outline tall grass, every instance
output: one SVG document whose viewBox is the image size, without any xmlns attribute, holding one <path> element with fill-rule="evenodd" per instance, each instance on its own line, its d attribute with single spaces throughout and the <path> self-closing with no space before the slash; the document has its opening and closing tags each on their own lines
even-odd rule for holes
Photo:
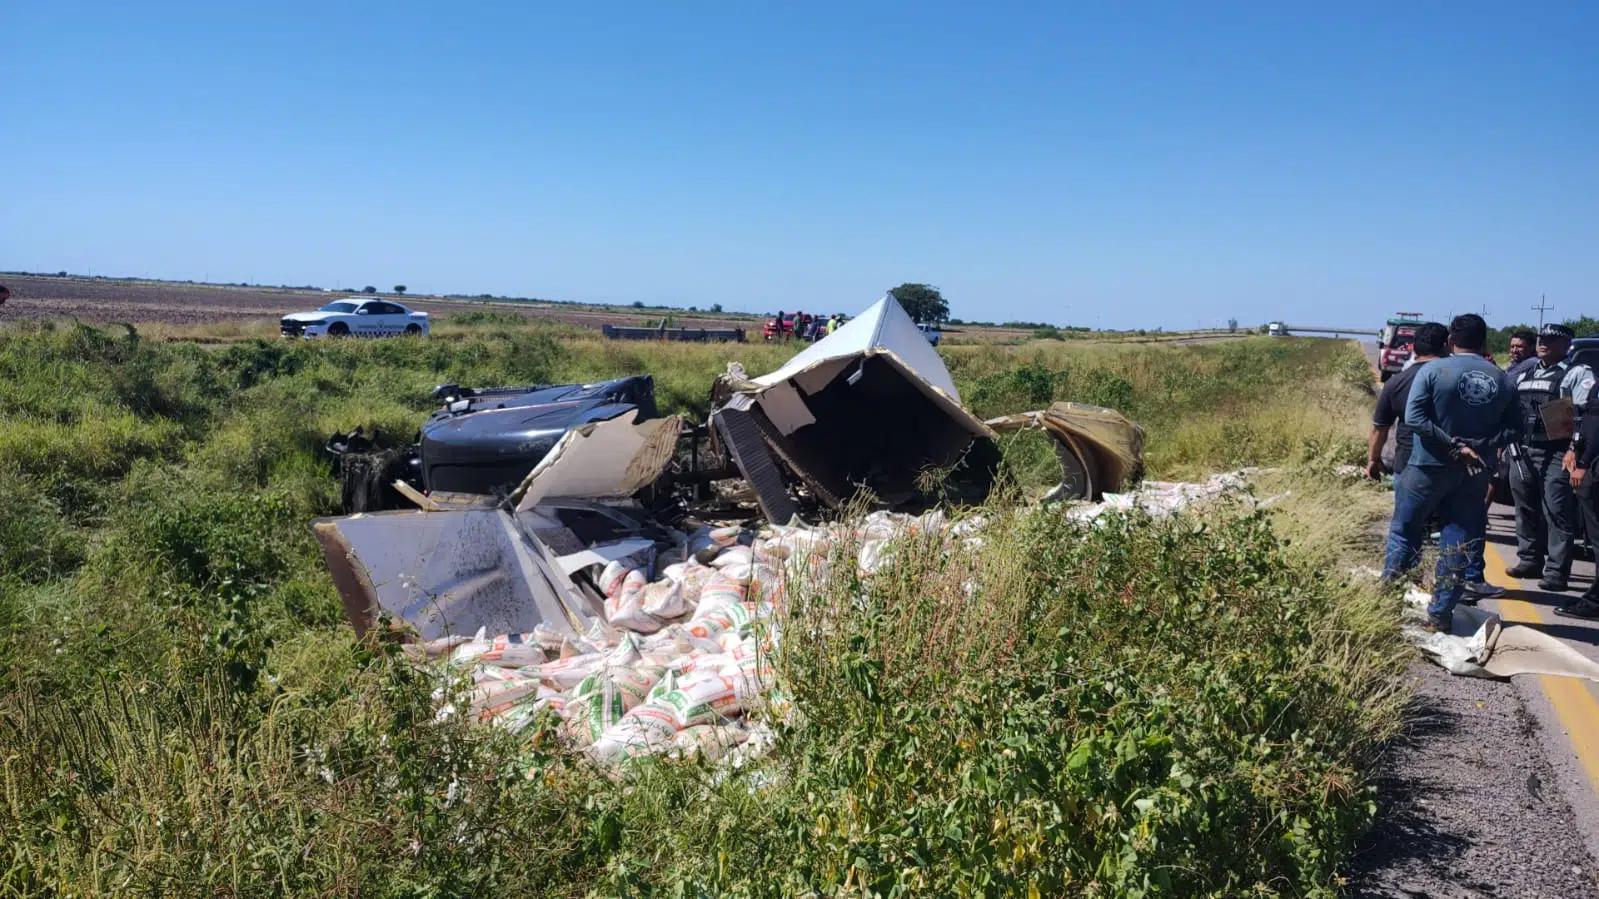
<svg viewBox="0 0 1599 899">
<path fill-rule="evenodd" d="M 0 667 L 0 895 L 462 895 L 485 891 L 542 895 L 774 895 L 811 894 L 1323 895 L 1333 886 L 1340 857 L 1370 813 L 1365 764 L 1394 719 L 1392 627 L 1380 600 L 1330 575 L 1359 552 L 1379 495 L 1331 480 L 1330 463 L 1356 459 L 1363 399 L 1359 353 L 1334 343 L 1248 341 L 1204 347 L 951 347 L 946 353 L 965 400 L 986 415 L 1071 399 L 1121 406 L 1149 428 L 1151 474 L 1170 477 L 1243 463 L 1290 465 L 1266 491 L 1292 493 L 1265 514 L 1236 509 L 1164 523 L 1128 518 L 1080 528 L 1053 514 L 991 507 L 981 549 L 951 554 L 928 538 L 901 543 L 888 569 L 864 582 L 849 567 L 797 595 L 779 669 L 796 714 L 765 762 L 752 770 L 649 764 L 613 781 L 559 750 L 547 726 L 521 738 L 433 718 L 432 683 L 386 651 L 353 642 L 306 524 L 337 500 L 317 449 L 329 433 L 358 425 L 405 440 L 428 412 L 427 390 L 441 382 L 496 384 L 655 374 L 663 410 L 704 414 L 710 378 L 737 359 L 755 373 L 777 367 L 794 347 L 609 343 L 536 328 L 479 326 L 457 339 L 316 344 L 259 340 L 213 349 L 79 327 L 15 329 L 0 338 Z"/>
</svg>

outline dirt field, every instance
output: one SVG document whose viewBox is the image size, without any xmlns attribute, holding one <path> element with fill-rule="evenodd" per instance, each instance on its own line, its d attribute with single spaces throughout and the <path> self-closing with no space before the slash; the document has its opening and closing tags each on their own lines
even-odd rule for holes
<svg viewBox="0 0 1599 899">
<path fill-rule="evenodd" d="M 0 311 L 0 320 L 79 319 L 88 322 L 201 326 L 224 324 L 253 324 L 259 327 L 291 312 L 309 311 L 347 294 L 287 289 L 231 287 L 163 282 L 105 280 L 5 275 L 0 280 L 13 294 Z M 406 305 L 446 321 L 452 313 L 485 308 L 513 312 L 526 318 L 549 320 L 598 330 L 603 324 L 639 325 L 662 314 L 660 309 L 448 299 L 407 295 L 398 299 Z M 695 313 L 669 310 L 677 327 L 744 328 L 750 340 L 759 340 L 764 317 L 753 315 Z M 1032 336 L 1029 331 L 972 326 L 945 326 L 946 338 L 958 342 L 1020 341 Z"/>
<path fill-rule="evenodd" d="M 187 325 L 274 319 L 288 313 L 312 310 L 344 294 L 263 288 L 242 288 L 158 282 L 106 281 L 92 279 L 7 276 L 0 279 L 12 292 L 12 297 L 0 311 L 0 318 L 19 319 L 72 318 L 98 322 L 157 323 Z M 636 325 L 661 314 L 660 310 L 536 303 L 504 303 L 405 296 L 399 299 L 404 304 L 440 317 L 480 307 L 515 312 L 529 319 L 546 319 L 597 329 L 603 324 Z M 760 319 L 753 316 L 703 315 L 673 311 L 672 315 L 680 326 L 759 329 Z"/>
</svg>

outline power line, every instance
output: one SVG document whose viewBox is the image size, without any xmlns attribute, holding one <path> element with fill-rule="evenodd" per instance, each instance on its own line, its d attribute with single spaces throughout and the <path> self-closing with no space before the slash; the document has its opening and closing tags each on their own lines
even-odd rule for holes
<svg viewBox="0 0 1599 899">
<path fill-rule="evenodd" d="M 1539 330 L 1541 334 L 1544 322 L 1544 316 L 1545 312 L 1554 308 L 1553 306 L 1547 304 L 1545 295 L 1540 294 L 1540 304 L 1530 307 L 1539 313 Z"/>
</svg>

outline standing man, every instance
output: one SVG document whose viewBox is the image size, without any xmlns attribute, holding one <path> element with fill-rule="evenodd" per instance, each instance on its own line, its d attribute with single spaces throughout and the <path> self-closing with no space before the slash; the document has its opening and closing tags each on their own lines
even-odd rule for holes
<svg viewBox="0 0 1599 899">
<path fill-rule="evenodd" d="M 1490 475 L 1486 459 L 1519 435 L 1521 422 L 1514 386 L 1504 372 L 1482 357 L 1486 347 L 1487 326 L 1480 315 L 1458 315 L 1449 326 L 1451 355 L 1419 367 L 1407 401 L 1404 423 L 1414 432 L 1415 442 L 1409 462 L 1396 481 L 1395 513 L 1389 534 L 1385 576 L 1413 567 L 1419 554 L 1425 524 L 1434 513 L 1441 521 L 1440 550 L 1433 597 L 1428 607 L 1428 627 L 1435 631 L 1448 632 L 1471 561 L 1472 548 L 1485 538 L 1487 513 L 1484 501 Z"/>
<path fill-rule="evenodd" d="M 1521 372 L 1516 384 L 1525 437 L 1513 450 L 1510 469 L 1512 491 L 1514 498 L 1519 562 L 1507 572 L 1517 578 L 1541 577 L 1538 587 L 1549 592 L 1566 592 L 1573 556 L 1574 538 L 1579 522 L 1576 501 L 1569 478 L 1566 454 L 1571 447 L 1576 412 L 1588 404 L 1596 384 L 1593 372 L 1586 365 L 1572 365 L 1567 356 L 1574 332 L 1563 324 L 1552 323 L 1544 325 L 1536 345 L 1537 363 Z"/>
<path fill-rule="evenodd" d="M 1510 341 L 1510 363 L 1507 372 L 1514 381 L 1526 370 L 1537 364 L 1535 352 L 1536 336 L 1532 330 L 1523 328 L 1513 332 Z"/>
<path fill-rule="evenodd" d="M 1573 450 L 1569 476 L 1590 541 L 1599 533 L 1599 489 L 1595 489 L 1595 481 L 1599 479 L 1599 471 L 1594 471 L 1595 464 L 1599 462 L 1599 410 L 1589 409 L 1581 420 L 1577 436 L 1573 442 Z M 1599 576 L 1578 600 L 1554 609 L 1556 615 L 1589 620 L 1599 620 Z"/>
<path fill-rule="evenodd" d="M 1389 432 L 1397 424 L 1391 470 L 1396 477 L 1403 473 L 1411 456 L 1414 438 L 1413 432 L 1403 420 L 1409 395 L 1420 365 L 1449 355 L 1449 331 L 1443 324 L 1429 321 L 1417 327 L 1412 358 L 1403 370 L 1389 379 L 1379 397 L 1368 442 L 1367 475 L 1379 479 L 1385 467 L 1382 457 Z M 1503 596 L 1505 589 L 1486 583 L 1484 577 L 1483 542 L 1479 541 L 1468 547 L 1470 562 L 1466 571 L 1461 602 L 1473 604 L 1482 599 Z M 1402 574 L 1420 558 L 1411 552 L 1385 563 L 1385 577 L 1391 580 Z M 1396 518 L 1398 513 L 1396 492 Z"/>
<path fill-rule="evenodd" d="M 1414 342 L 1413 363 L 1384 383 L 1378 399 L 1368 442 L 1367 475 L 1375 480 L 1387 469 L 1396 476 L 1403 472 L 1412 452 L 1413 432 L 1403 421 L 1407 399 L 1420 365 L 1448 355 L 1448 329 L 1440 323 L 1428 322 L 1417 327 Z M 1385 466 L 1382 457 L 1389 433 L 1397 425 L 1391 469 Z"/>
</svg>

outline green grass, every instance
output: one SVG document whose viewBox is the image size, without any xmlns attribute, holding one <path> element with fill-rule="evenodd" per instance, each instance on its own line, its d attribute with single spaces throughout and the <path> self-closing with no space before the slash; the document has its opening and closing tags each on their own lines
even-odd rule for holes
<svg viewBox="0 0 1599 899">
<path fill-rule="evenodd" d="M 981 552 L 949 556 L 925 540 L 902 545 L 890 567 L 864 583 L 842 573 L 799 595 L 779 667 L 796 715 L 762 766 L 730 772 L 689 765 L 642 764 L 614 781 L 558 749 L 548 728 L 525 738 L 433 719 L 432 684 L 387 651 L 352 640 L 307 522 L 335 510 L 336 491 L 317 452 L 326 435 L 358 425 L 407 440 L 430 408 L 425 394 L 437 383 L 500 384 L 655 374 L 662 411 L 704 415 L 710 379 L 734 359 L 756 373 L 779 366 L 792 347 L 611 343 L 557 329 L 484 321 L 435 340 L 314 344 L 248 340 L 219 350 L 79 327 L 11 329 L 0 340 L 0 728 L 0 895 L 754 895 L 837 894 L 1163 896 L 1328 895 L 1347 849 L 1370 817 L 1369 763 L 1397 719 L 1393 612 L 1375 596 L 1328 574 L 1360 558 L 1383 495 L 1332 477 L 1332 463 L 1358 460 L 1369 378 L 1355 349 L 1335 342 L 1253 340 L 1202 346 L 950 346 L 945 353 L 967 404 L 986 416 L 1070 399 L 1119 406 L 1148 427 L 1150 475 L 1176 478 L 1244 464 L 1287 466 L 1261 492 L 1292 492 L 1264 514 L 1237 508 L 1164 524 L 1130 518 L 1087 529 L 995 501 Z"/>
</svg>

